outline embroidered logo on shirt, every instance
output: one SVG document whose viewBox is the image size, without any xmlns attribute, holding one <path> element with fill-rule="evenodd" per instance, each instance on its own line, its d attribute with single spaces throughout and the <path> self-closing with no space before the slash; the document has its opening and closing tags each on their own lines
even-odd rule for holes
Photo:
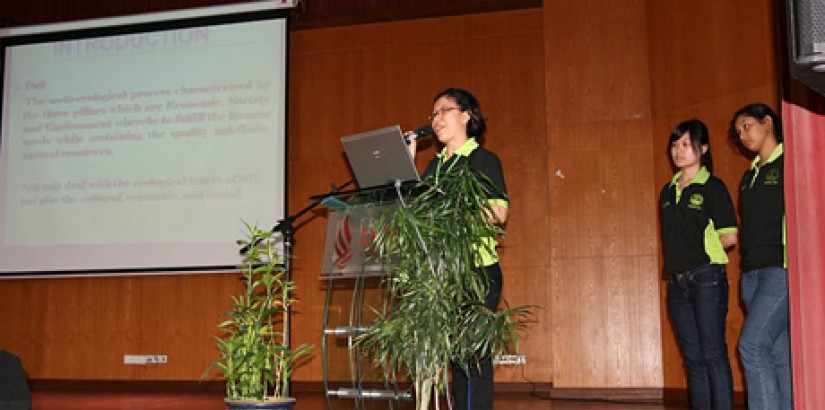
<svg viewBox="0 0 825 410">
<path fill-rule="evenodd" d="M 777 169 L 770 169 L 766 174 L 765 178 L 764 185 L 769 185 L 773 186 L 779 184 L 779 170 Z"/>
<path fill-rule="evenodd" d="M 704 199 L 702 195 L 697 193 L 690 196 L 688 207 L 694 209 L 701 210 Z"/>
</svg>

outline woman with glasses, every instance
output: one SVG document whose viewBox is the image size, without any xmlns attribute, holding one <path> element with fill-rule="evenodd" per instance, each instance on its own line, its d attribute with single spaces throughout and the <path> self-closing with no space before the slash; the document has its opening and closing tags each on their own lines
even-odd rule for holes
<svg viewBox="0 0 825 410">
<path fill-rule="evenodd" d="M 725 269 L 728 259 L 726 251 L 737 243 L 737 224 L 735 210 L 727 188 L 721 180 L 711 174 L 712 166 L 708 130 L 703 122 L 695 119 L 681 122 L 670 134 L 668 143 L 672 164 L 678 171 L 662 189 L 659 202 L 664 258 L 664 272 L 667 278 L 667 306 L 680 346 L 685 365 L 691 410 L 729 410 L 733 408 L 733 384 L 725 334 L 729 295 L 729 285 Z"/>
<path fill-rule="evenodd" d="M 423 177 L 433 176 L 437 179 L 466 162 L 473 171 L 483 174 L 493 186 L 489 187 L 489 219 L 498 225 L 506 223 L 508 212 L 508 203 L 505 183 L 501 162 L 495 154 L 480 146 L 486 127 L 478 100 L 468 90 L 449 88 L 435 95 L 433 111 L 429 118 L 436 137 L 444 148 L 430 161 L 423 173 Z M 454 364 L 452 368 L 452 390 L 455 408 L 459 410 L 472 410 L 493 409 L 493 371 L 492 358 L 488 356 L 479 363 L 465 364 Z M 479 247 L 477 256 L 478 266 L 474 269 L 477 273 L 486 275 L 489 281 L 489 289 L 483 304 L 490 310 L 496 310 L 500 298 L 502 286 L 502 275 L 495 249 L 495 238 L 488 238 L 492 242 L 487 246 Z M 410 142 L 410 151 L 415 157 L 416 143 L 413 138 Z"/>
<path fill-rule="evenodd" d="M 765 104 L 755 103 L 743 107 L 734 114 L 730 124 L 730 135 L 738 145 L 756 155 L 750 167 L 744 174 L 739 187 L 742 225 L 741 236 L 741 296 L 746 308 L 746 318 L 739 342 L 739 348 L 745 372 L 748 406 L 749 410 L 791 410 L 793 406 L 790 369 L 789 302 L 785 232 L 784 181 L 784 160 L 781 124 L 775 112 Z"/>
</svg>

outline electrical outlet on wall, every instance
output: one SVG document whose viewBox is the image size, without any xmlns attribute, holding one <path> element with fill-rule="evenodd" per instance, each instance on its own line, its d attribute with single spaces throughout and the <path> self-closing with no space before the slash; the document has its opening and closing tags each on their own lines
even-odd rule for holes
<svg viewBox="0 0 825 410">
<path fill-rule="evenodd" d="M 131 365 L 161 364 L 165 364 L 168 363 L 168 359 L 167 355 L 151 354 L 153 355 L 124 355 L 124 364 Z"/>
<path fill-rule="evenodd" d="M 493 363 L 499 365 L 526 365 L 526 355 L 500 355 L 493 358 Z"/>
</svg>

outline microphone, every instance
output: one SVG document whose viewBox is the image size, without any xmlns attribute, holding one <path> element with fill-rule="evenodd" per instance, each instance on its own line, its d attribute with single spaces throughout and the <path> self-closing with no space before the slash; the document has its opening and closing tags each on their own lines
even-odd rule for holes
<svg viewBox="0 0 825 410">
<path fill-rule="evenodd" d="M 404 139 L 407 144 L 409 144 L 411 140 L 416 140 L 432 135 L 434 131 L 431 125 L 425 125 L 407 134 L 404 134 Z"/>
</svg>

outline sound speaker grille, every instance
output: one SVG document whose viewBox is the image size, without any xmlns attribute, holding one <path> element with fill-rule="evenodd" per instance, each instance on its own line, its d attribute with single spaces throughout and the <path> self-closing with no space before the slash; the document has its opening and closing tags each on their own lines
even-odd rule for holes
<svg viewBox="0 0 825 410">
<path fill-rule="evenodd" d="M 796 0 L 792 6 L 796 25 L 795 30 L 795 36 L 797 47 L 797 59 L 803 60 L 813 54 L 821 53 L 825 52 L 825 1 L 821 0 Z"/>
</svg>

